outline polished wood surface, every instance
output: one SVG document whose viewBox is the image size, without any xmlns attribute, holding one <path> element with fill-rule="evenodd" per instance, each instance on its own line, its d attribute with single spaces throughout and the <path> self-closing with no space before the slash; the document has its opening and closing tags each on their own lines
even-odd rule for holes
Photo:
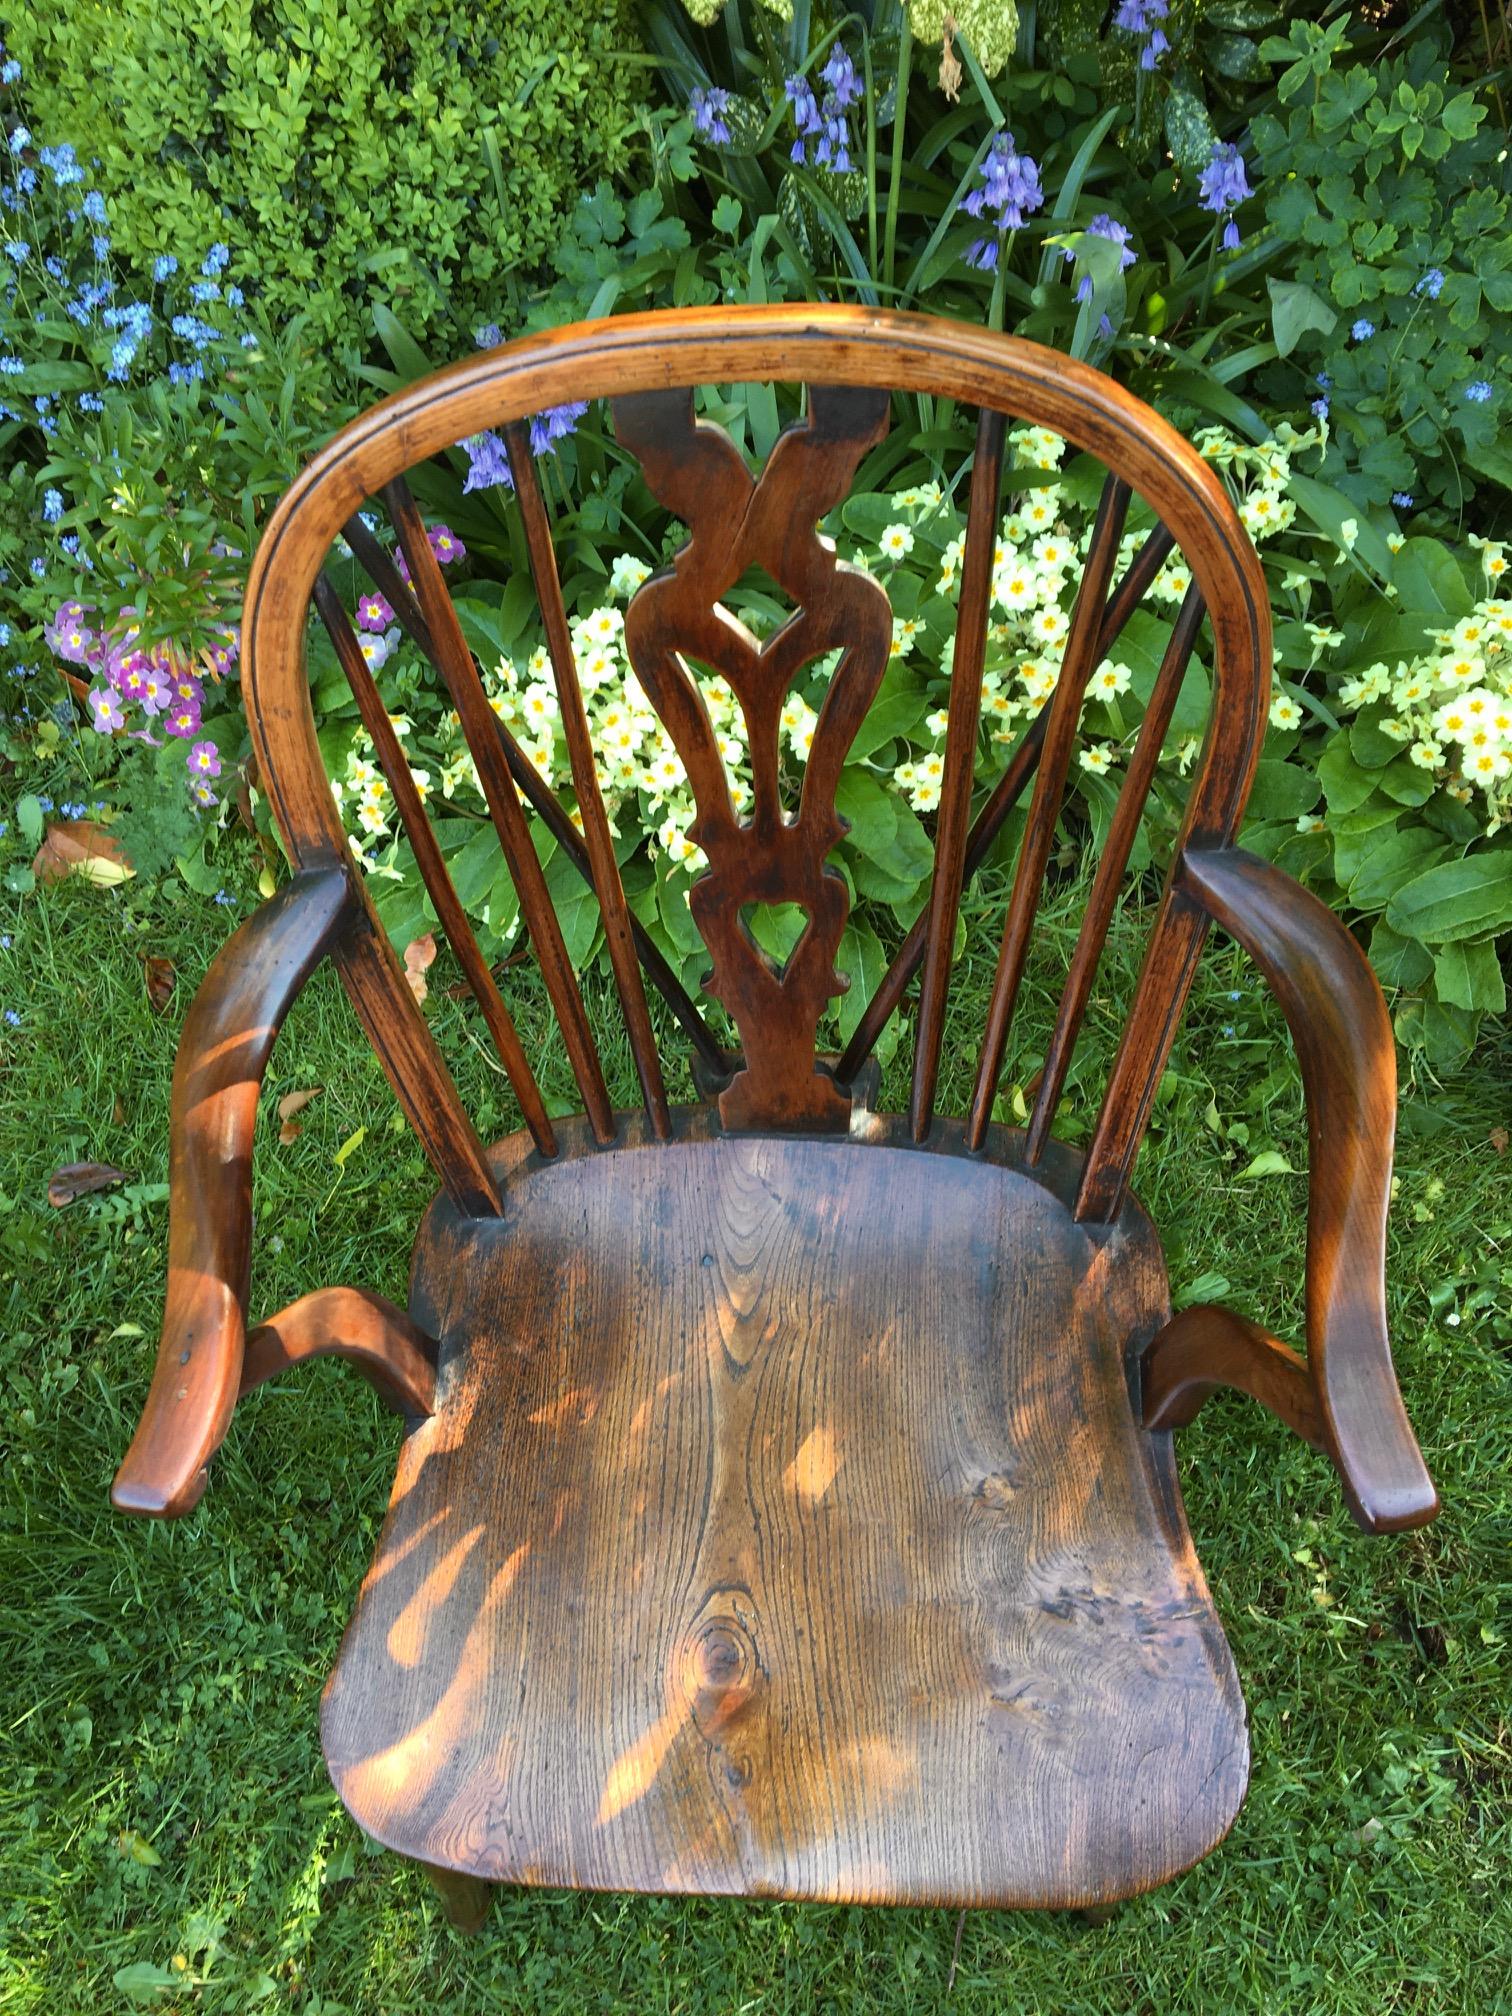
<svg viewBox="0 0 1512 2016">
<path fill-rule="evenodd" d="M 1180 863 L 1179 884 L 1255 958 L 1282 1007 L 1297 1048 L 1307 1099 L 1310 1152 L 1306 1295 L 1308 1362 L 1317 1391 L 1327 1446 L 1354 1516 L 1366 1531 L 1385 1532 L 1420 1526 L 1435 1517 L 1439 1503 L 1403 1406 L 1392 1363 L 1386 1320 L 1385 1263 L 1396 1102 L 1396 1060 L 1390 1019 L 1370 962 L 1335 914 L 1273 865 L 1240 850 L 1189 853 Z"/>
<path fill-rule="evenodd" d="M 350 879 L 340 868 L 299 873 L 276 897 L 243 924 L 214 960 L 185 1020 L 174 1070 L 170 1119 L 168 1295 L 154 1377 L 137 1430 L 113 1484 L 111 1500 L 122 1511 L 173 1518 L 193 1508 L 205 1489 L 207 1464 L 224 1437 L 240 1387 L 252 1232 L 252 1148 L 263 1075 L 283 1018 L 307 977 L 355 912 Z"/>
<path fill-rule="evenodd" d="M 1312 1376 L 1305 1359 L 1258 1326 L 1220 1305 L 1198 1304 L 1181 1311 L 1152 1340 L 1141 1361 L 1143 1423 L 1154 1432 L 1190 1425 L 1209 1396 L 1224 1387 L 1240 1391 L 1259 1401 L 1311 1446 L 1325 1448 L 1325 1431 Z"/>
<path fill-rule="evenodd" d="M 296 1365 L 318 1356 L 339 1356 L 359 1371 L 394 1411 L 417 1418 L 430 1415 L 434 1403 L 436 1342 L 385 1298 L 369 1291 L 338 1288 L 312 1291 L 247 1334 L 240 1390 L 242 1395 Z"/>
<path fill-rule="evenodd" d="M 617 437 L 636 454 L 653 493 L 692 533 L 670 571 L 642 584 L 625 614 L 625 642 L 630 661 L 686 767 L 697 810 L 688 834 L 709 862 L 689 893 L 690 910 L 714 964 L 706 989 L 723 1003 L 741 1033 L 742 1061 L 718 1102 L 728 1127 L 835 1130 L 849 1123 L 849 1096 L 817 1062 L 817 1028 L 824 1009 L 846 984 L 833 965 L 848 912 L 847 883 L 826 860 L 846 830 L 834 803 L 843 762 L 886 670 L 891 640 L 890 606 L 879 584 L 818 536 L 817 520 L 845 498 L 860 458 L 886 431 L 889 401 L 881 391 L 812 385 L 807 415 L 782 435 L 757 480 L 724 430 L 695 419 L 692 390 L 617 398 L 613 407 Z M 780 781 L 779 716 L 797 674 L 834 649 L 842 652 L 820 708 L 796 809 L 784 805 Z M 714 728 L 687 659 L 721 673 L 741 705 L 747 730 L 753 799 L 748 819 L 737 813 Z M 797 610 L 763 646 L 723 607 L 720 599 L 748 568 L 764 567 Z M 807 920 L 796 944 L 780 966 L 757 942 L 742 914 L 757 904 L 797 906 Z"/>
<path fill-rule="evenodd" d="M 337 1789 L 366 1832 L 423 1862 L 519 1882 L 942 1904 L 1093 1905 L 1160 1882 L 1210 1848 L 1233 1819 L 1248 1771 L 1243 1704 L 1182 1515 L 1168 1439 L 1142 1434 L 1130 1408 L 1126 1358 L 1167 1313 L 1159 1242 L 1132 1207 L 1114 1229 L 1074 1225 L 1075 1162 L 1057 1146 L 1037 1181 L 998 1160 L 1015 1149 L 995 1132 L 986 1158 L 963 1156 L 959 1127 L 936 1126 L 929 1148 L 911 1146 L 905 1121 L 868 1118 L 856 1138 L 728 1137 L 706 1111 L 681 1117 L 675 1142 L 592 1152 L 581 1127 L 549 1165 L 510 1143 L 501 1159 L 502 1224 L 434 1209 L 417 1245 L 412 1308 L 441 1341 L 436 1413 L 406 1438 L 387 1523 L 323 1705 L 323 1737 Z"/>
</svg>

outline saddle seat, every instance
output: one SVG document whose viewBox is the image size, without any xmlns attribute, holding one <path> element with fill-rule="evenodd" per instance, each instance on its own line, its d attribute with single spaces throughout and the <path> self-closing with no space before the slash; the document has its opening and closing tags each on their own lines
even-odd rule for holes
<svg viewBox="0 0 1512 2016">
<path fill-rule="evenodd" d="M 1245 1714 L 1234 1669 L 1181 1510 L 1170 1435 L 1139 1428 L 1130 1368 L 1170 1313 L 1159 1241 L 1136 1203 L 1110 1225 L 1076 1223 L 1070 1211 L 1081 1159 L 1053 1142 L 1033 1172 L 1022 1167 L 1022 1137 L 993 1129 L 985 1155 L 968 1155 L 953 1124 L 915 1147 L 901 1121 L 858 1112 L 848 1137 L 727 1136 L 704 1108 L 675 1114 L 675 1140 L 650 1149 L 635 1119 L 607 1152 L 564 1125 L 560 1157 L 543 1162 L 522 1134 L 493 1152 L 503 1215 L 468 1219 L 439 1197 L 416 1242 L 410 1313 L 440 1344 L 435 1414 L 408 1429 L 385 1527 L 323 1703 L 323 1744 L 340 1797 L 368 1835 L 431 1866 L 513 1883 L 961 1906 L 1087 1906 L 1157 1885 L 1208 1852 L 1229 1828 L 1248 1780 Z"/>
</svg>

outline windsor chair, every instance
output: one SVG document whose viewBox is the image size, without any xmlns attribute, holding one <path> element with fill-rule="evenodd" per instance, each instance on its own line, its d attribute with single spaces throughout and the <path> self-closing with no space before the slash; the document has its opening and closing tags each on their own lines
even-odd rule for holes
<svg viewBox="0 0 1512 2016">
<path fill-rule="evenodd" d="M 1383 1266 L 1395 1099 L 1393 1042 L 1378 988 L 1354 940 L 1313 896 L 1232 844 L 1267 720 L 1269 628 L 1261 568 L 1218 479 L 1169 425 L 1102 375 L 1031 344 L 927 317 L 809 306 L 643 314 L 524 339 L 415 384 L 347 427 L 297 481 L 265 529 L 245 600 L 243 688 L 254 748 L 294 875 L 218 956 L 186 1021 L 174 1079 L 168 1301 L 156 1374 L 112 1497 L 123 1512 L 176 1517 L 196 1505 L 240 1392 L 317 1353 L 347 1356 L 406 1420 L 389 1514 L 323 1703 L 323 1744 L 340 1796 L 369 1835 L 432 1868 L 456 1923 L 476 1923 L 489 1882 L 981 1905 L 1097 1905 L 1162 1882 L 1223 1838 L 1248 1781 L 1243 1699 L 1182 1511 L 1171 1437 L 1221 1385 L 1248 1391 L 1333 1462 L 1354 1518 L 1375 1533 L 1424 1524 L 1437 1503 L 1396 1389 L 1384 1321 Z M 817 1054 L 848 898 L 832 866 L 839 767 L 879 685 L 892 635 L 886 593 L 816 533 L 887 426 L 892 391 L 938 393 L 978 408 L 931 893 L 838 1059 Z M 1128 1183 L 1204 937 L 1214 921 L 1250 952 L 1281 1001 L 1301 1057 L 1311 1138 L 1305 1358 L 1238 1313 L 1206 1305 L 1171 1315 L 1160 1243 Z M 599 783 L 527 418 L 569 400 L 601 398 L 653 492 L 691 535 L 672 566 L 637 590 L 625 621 L 628 656 L 688 770 L 706 866 L 690 905 L 740 1044 L 728 1051 L 627 906 Z M 252 1132 L 266 1060 L 288 1006 L 321 958 L 331 958 L 441 1183 L 417 1234 L 408 1313 L 361 1289 L 322 1289 L 247 1331 Z M 582 1098 L 578 1118 L 551 1117 L 506 1002 L 465 918 L 388 716 L 324 566 L 341 535 L 453 696 Z M 1192 574 L 1104 842 L 1027 1127 L 997 1125 L 992 1110 L 1090 676 L 1175 547 Z M 514 1090 L 521 1131 L 483 1148 L 353 864 L 316 743 L 304 643 L 312 609 L 328 628 L 436 911 Z M 1055 689 L 973 811 L 984 645 L 1009 415 L 1050 428 L 1108 469 Z M 571 758 L 576 820 L 490 708 L 405 473 L 487 428 L 504 438 Z M 1099 1115 L 1084 1153 L 1050 1134 L 1122 879 L 1189 656 L 1206 622 L 1215 670 L 1211 722 Z M 1030 793 L 968 1112 L 935 1113 L 961 892 L 1025 792 Z M 643 1098 L 617 1114 L 528 831 L 530 805 L 594 890 Z M 694 418 L 693 387 L 763 380 L 807 386 L 806 408 L 755 476 L 722 431 Z M 784 809 L 776 716 L 799 669 L 838 651 L 795 809 Z M 739 697 L 749 732 L 754 802 L 737 815 L 699 689 L 699 666 L 716 667 Z M 918 976 L 908 1112 L 874 1111 L 864 1066 Z M 722 609 L 720 597 L 759 566 L 796 610 L 763 647 Z M 648 1013 L 647 979 L 692 1047 L 702 1099 L 674 1107 Z M 745 926 L 752 903 L 799 905 L 804 935 L 780 965 Z M 1118 544 L 1133 492 L 1159 521 L 1115 585 Z M 381 497 L 406 568 L 369 529 Z"/>
</svg>

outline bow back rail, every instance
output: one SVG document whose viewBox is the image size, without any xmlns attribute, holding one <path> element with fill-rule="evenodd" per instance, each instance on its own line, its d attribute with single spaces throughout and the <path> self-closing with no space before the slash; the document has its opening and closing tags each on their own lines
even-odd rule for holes
<svg viewBox="0 0 1512 2016">
<path fill-rule="evenodd" d="M 1017 803 L 1031 793 L 966 1127 L 968 1149 L 984 1147 L 1089 679 L 1175 547 L 1192 576 L 1108 832 L 1030 1120 L 1025 1160 L 1042 1156 L 1163 739 L 1201 625 L 1212 634 L 1213 708 L 1164 895 L 1079 1183 L 1078 1216 L 1116 1219 L 1210 917 L 1179 879 L 1186 850 L 1223 848 L 1235 837 L 1265 727 L 1271 645 L 1263 576 L 1217 476 L 1171 426 L 1100 374 L 1036 345 L 934 318 L 845 307 L 703 309 L 631 316 L 530 336 L 420 381 L 353 421 L 303 473 L 272 516 L 258 551 L 246 600 L 244 689 L 255 753 L 295 869 L 343 868 L 354 916 L 331 953 L 399 1097 L 456 1208 L 475 1217 L 498 1209 L 498 1192 L 472 1124 L 357 873 L 321 761 L 303 652 L 311 604 L 329 631 L 442 931 L 450 942 L 540 1156 L 557 1153 L 555 1128 L 500 985 L 478 948 L 362 652 L 323 569 L 340 536 L 438 673 L 456 709 L 595 1142 L 619 1136 L 597 1044 L 524 816 L 528 803 L 594 893 L 652 1140 L 674 1134 L 645 984 L 663 997 L 728 1128 L 825 1133 L 850 1124 L 853 1082 L 922 967 L 909 1110 L 911 1139 L 931 1137 L 960 896 Z M 839 558 L 818 530 L 886 429 L 893 392 L 937 394 L 977 408 L 933 877 L 927 899 L 837 1061 L 818 1056 L 820 1018 L 848 981 L 835 964 L 849 901 L 831 857 L 846 829 L 835 802 L 841 767 L 887 667 L 892 615 L 881 584 Z M 732 1056 L 628 906 L 606 811 L 527 420 L 553 405 L 606 399 L 617 441 L 690 536 L 670 569 L 641 586 L 626 615 L 627 655 L 688 774 L 706 866 L 689 899 L 713 969 L 704 984 L 740 1032 Z M 1008 421 L 1039 424 L 1103 462 L 1106 482 L 1055 689 L 972 812 L 986 647 Z M 570 762 L 574 808 L 565 806 L 491 707 L 406 477 L 423 463 L 486 431 L 504 440 Z M 805 386 L 805 411 L 755 473 L 723 431 L 695 417 L 695 387 L 755 381 Z M 794 680 L 819 660 L 835 660 L 797 792 L 780 773 L 777 718 Z M 709 672 L 725 678 L 745 714 L 752 776 L 750 806 L 738 811 L 699 683 Z M 761 644 L 727 613 L 720 600 L 748 568 L 762 568 L 793 605 L 789 621 Z M 767 903 L 801 912 L 799 941 L 780 965 L 758 946 L 746 918 Z M 1114 578 L 1121 531 L 1136 496 L 1158 521 L 1120 580 Z M 363 520 L 381 498 L 397 535 L 398 561 Z"/>
</svg>

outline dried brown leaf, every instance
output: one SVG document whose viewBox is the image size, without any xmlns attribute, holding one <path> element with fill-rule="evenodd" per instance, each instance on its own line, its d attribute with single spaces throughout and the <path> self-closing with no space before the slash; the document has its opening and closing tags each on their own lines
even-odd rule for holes
<svg viewBox="0 0 1512 2016">
<path fill-rule="evenodd" d="M 55 1171 L 48 1184 L 48 1202 L 54 1208 L 63 1208 L 80 1197 L 128 1180 L 126 1171 L 96 1161 L 62 1166 Z"/>
<path fill-rule="evenodd" d="M 1506 1153 L 1509 1143 L 1512 1139 L 1507 1128 L 1500 1126 L 1491 1128 L 1488 1138 L 1490 1144 L 1498 1156 Z"/>
<path fill-rule="evenodd" d="M 163 956 L 150 956 L 144 962 L 144 975 L 149 1004 L 155 1013 L 164 1014 L 169 1008 L 176 985 L 176 969 L 172 961 Z"/>
<path fill-rule="evenodd" d="M 318 1086 L 287 1093 L 278 1101 L 277 1110 L 281 1124 L 279 1138 L 281 1145 L 288 1145 L 298 1138 L 302 1127 L 293 1118 L 323 1090 Z"/>
<path fill-rule="evenodd" d="M 100 827 L 89 821 L 65 821 L 49 826 L 32 864 L 33 871 L 38 881 L 54 881 L 77 873 L 100 886 L 113 886 L 135 875 L 135 871 L 113 837 Z"/>
<path fill-rule="evenodd" d="M 405 976 L 417 1002 L 422 1004 L 427 997 L 428 987 L 424 977 L 436 956 L 435 934 L 428 933 L 413 941 L 406 947 L 403 955 Z"/>
</svg>

